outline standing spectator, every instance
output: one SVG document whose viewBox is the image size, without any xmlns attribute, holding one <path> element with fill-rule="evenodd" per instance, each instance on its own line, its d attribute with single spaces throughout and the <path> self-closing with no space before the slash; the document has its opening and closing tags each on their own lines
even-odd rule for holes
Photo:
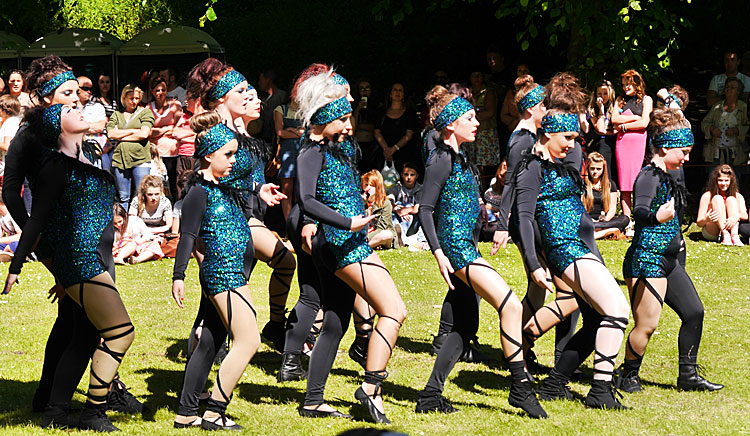
<svg viewBox="0 0 750 436">
<path fill-rule="evenodd" d="M 273 113 L 276 107 L 280 105 L 287 100 L 287 92 L 277 87 L 277 75 L 275 71 L 270 68 L 260 73 L 258 81 L 259 92 L 263 103 L 261 117 L 263 126 L 261 132 L 260 137 L 267 142 L 273 143 L 275 134 L 274 119 Z"/>
<path fill-rule="evenodd" d="M 519 114 L 515 100 L 516 94 L 516 89 L 511 88 L 506 91 L 500 115 L 501 122 L 506 126 L 508 131 L 510 132 L 514 131 L 522 116 Z M 519 64 L 516 70 L 516 78 L 526 75 L 530 75 L 530 68 L 525 64 Z"/>
<path fill-rule="evenodd" d="M 595 134 L 587 148 L 587 152 L 597 152 L 602 155 L 605 160 L 608 174 L 611 181 L 615 180 L 615 175 L 613 163 L 613 158 L 616 142 L 616 135 L 612 121 L 612 112 L 614 108 L 615 96 L 615 91 L 611 82 L 605 79 L 591 96 L 588 107 L 587 114 L 587 119 L 592 126 Z"/>
<path fill-rule="evenodd" d="M 104 160 L 103 156 L 111 151 L 111 146 L 108 142 L 106 137 L 103 133 L 107 122 L 106 112 L 104 106 L 96 101 L 93 97 L 93 84 L 90 78 L 80 75 L 77 79 L 79 83 L 78 95 L 80 102 L 83 106 L 82 113 L 84 120 L 89 124 L 89 128 L 84 137 L 83 151 L 92 163 L 100 168 L 109 169 L 104 167 Z M 107 163 L 111 165 L 111 160 Z"/>
<path fill-rule="evenodd" d="M 279 146 L 278 155 L 281 165 L 277 175 L 280 180 L 281 191 L 287 197 L 281 200 L 281 205 L 285 221 L 291 210 L 294 197 L 294 183 L 296 176 L 297 157 L 300 145 L 300 139 L 305 131 L 301 126 L 301 121 L 297 113 L 298 107 L 296 103 L 289 98 L 286 103 L 276 107 L 274 111 L 274 123 L 277 137 L 279 138 Z"/>
<path fill-rule="evenodd" d="M 101 72 L 97 80 L 98 92 L 97 90 L 96 99 L 105 109 L 105 113 L 108 120 L 118 108 L 117 100 L 113 97 L 112 88 L 112 81 L 110 75 Z"/>
<path fill-rule="evenodd" d="M 205 112 L 202 107 L 198 98 L 191 96 L 186 96 L 186 106 L 173 132 L 173 137 L 178 141 L 177 148 L 178 156 L 176 172 L 177 172 L 177 192 L 174 198 L 175 202 L 181 197 L 182 189 L 179 182 L 183 174 L 191 173 L 195 170 L 196 159 L 193 157 L 195 149 L 195 132 L 190 128 L 189 123 L 193 115 Z"/>
<path fill-rule="evenodd" d="M 170 197 L 175 199 L 177 194 L 176 186 L 178 153 L 178 140 L 173 136 L 174 128 L 180 121 L 182 114 L 182 106 L 177 100 L 167 100 L 167 82 L 162 78 L 158 76 L 150 82 L 151 96 L 151 101 L 148 106 L 155 116 L 154 124 L 148 140 L 156 146 L 158 154 L 166 168 Z"/>
<path fill-rule="evenodd" d="M 748 120 L 747 105 L 744 101 L 738 100 L 743 90 L 742 82 L 737 77 L 728 77 L 725 82 L 723 100 L 716 102 L 701 122 L 701 128 L 707 141 L 704 145 L 703 156 L 706 163 L 717 165 L 721 164 L 736 165 L 745 163 L 748 159 L 748 153 L 745 149 L 745 140 L 750 124 Z"/>
<path fill-rule="evenodd" d="M 396 82 L 391 87 L 388 99 L 388 105 L 384 113 L 375 127 L 374 135 L 383 152 L 385 160 L 394 162 L 396 170 L 400 170 L 405 162 L 417 163 L 422 162 L 420 148 L 412 142 L 413 133 L 418 130 L 418 120 L 414 110 L 406 107 L 404 99 L 405 93 L 402 83 Z"/>
<path fill-rule="evenodd" d="M 0 95 L 2 95 L 4 93 L 5 89 L 5 82 L 1 76 L 0 79 Z"/>
<path fill-rule="evenodd" d="M 485 168 L 493 173 L 500 162 L 500 148 L 496 121 L 497 97 L 493 88 L 488 86 L 484 81 L 484 77 L 482 71 L 475 71 L 470 75 L 471 88 L 477 119 L 480 123 L 476 135 L 476 141 L 463 145 L 468 152 L 467 157 L 479 168 L 479 173 L 482 178 L 482 190 L 487 186 L 484 182 Z"/>
<path fill-rule="evenodd" d="M 621 81 L 624 95 L 617 98 L 612 115 L 612 121 L 614 128 L 618 133 L 615 150 L 623 215 L 630 217 L 632 206 L 632 192 L 635 179 L 641 169 L 645 155 L 647 136 L 646 129 L 649 123 L 654 101 L 645 93 L 646 87 L 641 75 L 636 70 L 628 70 L 621 75 Z"/>
<path fill-rule="evenodd" d="M 117 185 L 120 203 L 126 209 L 131 199 L 131 189 L 138 189 L 142 180 L 150 171 L 150 148 L 148 140 L 154 121 L 154 113 L 149 109 L 138 106 L 144 92 L 137 85 L 130 84 L 125 86 L 121 94 L 121 103 L 125 109 L 121 112 L 115 111 L 107 124 L 108 139 L 115 141 L 112 164 Z"/>
<path fill-rule="evenodd" d="M 17 98 L 21 106 L 21 114 L 28 108 L 32 108 L 33 104 L 31 101 L 29 93 L 26 90 L 25 76 L 22 70 L 11 70 L 8 76 L 7 85 L 8 93 L 12 96 Z"/>
<path fill-rule="evenodd" d="M 709 107 L 714 106 L 718 101 L 724 97 L 724 90 L 727 78 L 732 77 L 736 77 L 742 84 L 743 91 L 740 94 L 740 99 L 744 101 L 748 100 L 748 91 L 750 91 L 750 78 L 739 71 L 740 59 L 740 55 L 738 51 L 734 50 L 726 50 L 723 57 L 725 72 L 721 74 L 716 75 L 711 79 L 708 90 L 706 100 Z"/>
<path fill-rule="evenodd" d="M 138 191 L 137 197 L 132 200 L 128 210 L 128 214 L 141 218 L 148 227 L 153 234 L 162 234 L 171 232 L 173 219 L 172 212 L 172 204 L 164 194 L 164 186 L 161 179 L 157 176 L 149 175 L 144 177 Z"/>
<path fill-rule="evenodd" d="M 2 95 L 0 98 L 0 161 L 4 162 L 4 158 L 11 141 L 14 137 L 19 128 L 21 120 L 20 114 L 21 112 L 21 105 L 17 98 L 10 95 Z"/>
<path fill-rule="evenodd" d="M 159 76 L 164 79 L 167 85 L 167 98 L 171 100 L 176 100 L 180 103 L 182 107 L 186 107 L 186 89 L 180 86 L 177 81 L 176 69 L 169 67 L 159 71 Z"/>
<path fill-rule="evenodd" d="M 739 220 L 748 220 L 748 210 L 743 196 L 738 190 L 737 180 L 733 170 L 729 165 L 724 164 L 714 168 L 705 191 L 700 200 L 696 224 L 702 228 L 702 237 L 708 241 L 720 241 L 724 245 L 733 245 L 740 246 L 745 245 L 740 241 L 739 232 Z"/>
<path fill-rule="evenodd" d="M 361 79 L 356 87 L 358 92 L 356 103 L 354 104 L 353 117 L 356 122 L 355 127 L 354 135 L 360 146 L 362 155 L 359 164 L 359 169 L 362 174 L 374 169 L 382 169 L 384 162 L 383 151 L 375 139 L 374 131 L 377 120 L 376 114 L 377 108 L 375 103 L 372 98 L 372 83 L 365 79 Z"/>
</svg>

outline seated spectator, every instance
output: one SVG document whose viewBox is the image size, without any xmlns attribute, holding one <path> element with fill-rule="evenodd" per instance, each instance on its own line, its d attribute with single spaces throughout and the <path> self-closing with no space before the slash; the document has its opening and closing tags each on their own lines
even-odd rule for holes
<svg viewBox="0 0 750 436">
<path fill-rule="evenodd" d="M 396 231 L 392 221 L 392 206 L 386 195 L 382 176 L 378 170 L 373 170 L 361 176 L 361 183 L 367 211 L 367 216 L 374 215 L 377 217 L 370 222 L 367 236 L 370 247 L 386 249 L 393 248 L 398 248 L 398 241 Z"/>
<path fill-rule="evenodd" d="M 588 156 L 586 164 L 585 188 L 582 200 L 586 210 L 594 222 L 596 239 L 611 237 L 619 240 L 630 222 L 629 217 L 622 215 L 615 216 L 618 202 L 618 190 L 615 181 L 610 179 L 606 161 L 603 155 L 597 152 L 592 152 Z"/>
<path fill-rule="evenodd" d="M 171 234 L 175 235 L 179 235 L 181 216 L 182 203 L 183 203 L 182 197 L 175 202 L 172 208 L 172 221 Z M 189 180 L 192 176 L 192 172 L 184 172 L 178 176 L 177 185 L 178 191 L 182 192 Z"/>
<path fill-rule="evenodd" d="M 490 182 L 490 187 L 485 191 L 483 196 L 486 209 L 488 213 L 488 222 L 494 222 L 497 218 L 497 214 L 500 208 L 500 203 L 503 190 L 508 169 L 507 166 L 507 159 L 502 161 L 498 167 L 495 175 Z"/>
<path fill-rule="evenodd" d="M 127 263 L 134 264 L 144 262 L 148 260 L 156 260 L 161 259 L 164 255 L 160 247 L 160 237 L 153 234 L 146 224 L 141 219 L 136 216 L 129 216 L 121 205 L 116 203 L 114 206 L 114 212 L 113 225 L 115 229 L 115 239 L 113 247 L 113 255 L 115 264 L 123 264 Z"/>
<path fill-rule="evenodd" d="M 399 226 L 402 240 L 405 238 L 408 231 L 415 222 L 414 218 L 417 216 L 419 207 L 419 198 L 422 187 L 418 182 L 419 173 L 415 165 L 410 162 L 406 162 L 403 166 L 401 174 L 401 180 L 399 181 L 387 191 L 387 198 L 391 201 L 393 213 L 392 217 L 394 226 Z"/>
<path fill-rule="evenodd" d="M 0 98 L 0 177 L 3 173 L 5 155 L 11 142 L 19 128 L 21 120 L 21 105 L 17 98 L 10 95 L 2 95 Z"/>
<path fill-rule="evenodd" d="M 725 94 L 723 100 L 713 105 L 701 123 L 701 128 L 707 141 L 704 145 L 703 156 L 706 163 L 736 165 L 746 163 L 748 159 L 748 152 L 743 149 L 746 136 L 750 127 L 747 111 L 747 104 L 739 99 L 744 86 L 740 80 L 734 77 L 728 77 L 724 89 Z"/>
<path fill-rule="evenodd" d="M 706 97 L 707 105 L 711 108 L 725 96 L 725 87 L 727 79 L 731 77 L 735 78 L 741 82 L 743 91 L 739 92 L 739 98 L 747 102 L 748 96 L 748 91 L 750 91 L 750 78 L 739 71 L 740 61 L 740 55 L 738 51 L 732 50 L 726 50 L 723 57 L 725 72 L 722 74 L 716 75 L 711 79 Z"/>
<path fill-rule="evenodd" d="M 724 245 L 733 245 L 740 246 L 745 245 L 740 241 L 739 232 L 739 221 L 748 219 L 748 210 L 743 196 L 739 193 L 736 179 L 733 169 L 728 165 L 724 164 L 715 168 L 710 177 L 706 190 L 702 196 L 699 204 L 698 215 L 696 222 L 702 229 L 702 236 L 708 241 L 720 241 Z"/>
<path fill-rule="evenodd" d="M 162 234 L 168 232 L 172 229 L 172 206 L 169 200 L 164 194 L 164 185 L 161 178 L 151 175 L 144 177 L 139 189 L 138 193 L 131 203 L 128 211 L 129 215 L 140 217 L 152 233 L 157 234 Z"/>
<path fill-rule="evenodd" d="M 21 229 L 12 218 L 6 206 L 2 201 L 2 193 L 0 188 L 0 262 L 8 262 L 12 259 L 21 235 Z"/>
</svg>

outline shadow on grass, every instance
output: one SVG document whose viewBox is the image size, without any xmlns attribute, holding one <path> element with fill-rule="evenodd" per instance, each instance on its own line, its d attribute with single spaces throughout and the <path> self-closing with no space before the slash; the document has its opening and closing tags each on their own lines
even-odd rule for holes
<svg viewBox="0 0 750 436">
<path fill-rule="evenodd" d="M 236 391 L 239 396 L 248 402 L 262 404 L 283 404 L 291 402 L 301 404 L 304 399 L 305 391 L 295 387 L 274 385 L 247 383 L 241 383 L 238 387 Z"/>
<path fill-rule="evenodd" d="M 166 408 L 176 414 L 179 397 L 184 375 L 184 371 L 180 370 L 171 370 L 151 368 L 147 368 L 135 371 L 140 374 L 148 374 L 145 379 L 147 386 L 147 390 L 152 394 L 145 398 L 144 405 L 147 409 L 143 414 L 143 421 L 155 421 L 155 415 L 158 410 L 162 408 Z M 168 393 L 177 391 L 177 398 Z"/>
<path fill-rule="evenodd" d="M 166 338 L 166 342 L 167 341 L 171 343 L 166 350 L 166 357 L 171 361 L 180 364 L 186 364 L 186 354 L 188 342 L 187 338 Z"/>
<path fill-rule="evenodd" d="M 3 378 L 0 381 L 0 426 L 4 427 L 13 426 L 23 426 L 31 423 L 38 424 L 39 420 L 37 416 L 31 412 L 31 401 L 38 383 L 35 381 L 25 381 L 10 380 Z"/>
<path fill-rule="evenodd" d="M 272 351 L 258 351 L 253 357 L 250 363 L 252 366 L 260 369 L 267 375 L 275 377 L 277 374 L 280 368 L 282 357 L 278 352 Z"/>
<path fill-rule="evenodd" d="M 511 377 L 504 377 L 496 373 L 490 371 L 476 370 L 460 370 L 457 376 L 450 381 L 465 391 L 477 393 L 481 393 L 481 389 L 509 390 L 511 382 Z"/>
<path fill-rule="evenodd" d="M 430 353 L 432 344 L 431 345 L 431 341 L 426 341 L 416 340 L 410 337 L 400 336 L 396 343 L 397 348 L 400 348 L 410 353 Z"/>
</svg>

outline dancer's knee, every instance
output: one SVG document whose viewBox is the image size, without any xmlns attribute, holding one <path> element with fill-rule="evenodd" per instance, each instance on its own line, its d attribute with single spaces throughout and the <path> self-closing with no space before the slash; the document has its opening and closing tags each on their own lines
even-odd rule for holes
<svg viewBox="0 0 750 436">
<path fill-rule="evenodd" d="M 508 298 L 505 304 L 501 309 L 503 315 L 507 314 L 513 316 L 521 316 L 523 309 L 523 305 L 516 295 L 511 291 L 509 291 L 511 295 Z"/>
<path fill-rule="evenodd" d="M 682 323 L 687 325 L 691 325 L 702 326 L 704 318 L 705 313 L 704 309 L 702 305 L 692 308 L 684 313 L 682 319 Z"/>
</svg>

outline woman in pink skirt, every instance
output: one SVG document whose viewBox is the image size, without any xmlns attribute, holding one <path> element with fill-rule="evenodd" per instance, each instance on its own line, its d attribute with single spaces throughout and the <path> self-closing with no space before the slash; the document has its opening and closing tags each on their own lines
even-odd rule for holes
<svg viewBox="0 0 750 436">
<path fill-rule="evenodd" d="M 616 132 L 618 132 L 616 144 L 616 158 L 623 215 L 630 216 L 632 207 L 632 193 L 634 181 L 642 166 L 645 155 L 647 140 L 646 129 L 649 123 L 654 101 L 645 94 L 645 84 L 640 74 L 634 70 L 628 70 L 620 76 L 624 95 L 619 96 L 616 101 L 612 116 L 612 122 Z"/>
</svg>

